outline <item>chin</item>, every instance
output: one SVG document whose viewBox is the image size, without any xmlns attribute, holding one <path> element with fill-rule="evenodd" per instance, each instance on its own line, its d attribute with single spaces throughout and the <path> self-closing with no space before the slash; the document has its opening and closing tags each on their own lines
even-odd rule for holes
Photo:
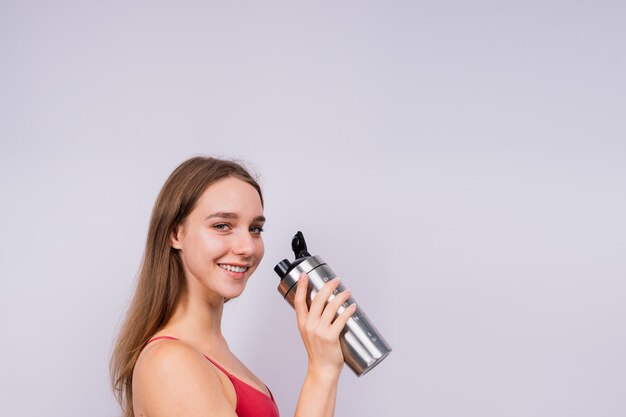
<svg viewBox="0 0 626 417">
<path fill-rule="evenodd" d="M 222 294 L 225 298 L 229 299 L 233 299 L 237 298 L 243 294 L 245 287 L 246 286 L 235 289 L 227 290 L 222 292 Z"/>
</svg>

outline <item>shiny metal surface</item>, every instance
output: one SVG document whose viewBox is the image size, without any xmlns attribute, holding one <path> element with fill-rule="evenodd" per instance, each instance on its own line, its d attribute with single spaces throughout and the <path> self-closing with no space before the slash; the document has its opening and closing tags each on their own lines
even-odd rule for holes
<svg viewBox="0 0 626 417">
<path fill-rule="evenodd" d="M 361 308 L 358 305 L 355 312 L 348 322 L 341 335 L 340 342 L 346 364 L 359 376 L 364 375 L 384 359 L 392 350 L 388 344 L 374 326 Z M 336 275 L 320 256 L 313 256 L 303 260 L 290 271 L 280 282 L 278 290 L 288 303 L 293 307 L 297 281 L 302 272 L 308 273 L 309 278 L 307 305 L 310 307 L 312 301 L 325 283 L 333 279 Z M 338 315 L 356 301 L 351 297 L 338 309 Z M 332 301 L 337 294 L 346 289 L 340 284 L 327 301 Z"/>
</svg>

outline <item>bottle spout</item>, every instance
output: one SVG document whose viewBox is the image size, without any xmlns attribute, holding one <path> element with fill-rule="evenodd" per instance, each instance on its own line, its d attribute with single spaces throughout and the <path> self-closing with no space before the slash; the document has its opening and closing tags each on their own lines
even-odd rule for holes
<svg viewBox="0 0 626 417">
<path fill-rule="evenodd" d="M 290 262 L 286 259 L 284 259 L 276 265 L 274 269 L 274 270 L 278 275 L 281 280 L 285 277 L 290 270 L 292 266 Z"/>
<path fill-rule="evenodd" d="M 308 252 L 306 242 L 303 235 L 301 231 L 298 231 L 292 240 L 292 249 L 295 255 L 295 258 L 298 259 L 312 256 Z"/>
</svg>

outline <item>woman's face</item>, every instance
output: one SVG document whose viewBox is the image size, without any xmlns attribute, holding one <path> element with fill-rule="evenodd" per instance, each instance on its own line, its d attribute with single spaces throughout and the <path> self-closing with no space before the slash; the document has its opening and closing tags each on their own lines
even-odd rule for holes
<svg viewBox="0 0 626 417">
<path fill-rule="evenodd" d="M 264 254 L 264 246 L 261 234 L 264 221 L 262 204 L 257 190 L 248 183 L 233 177 L 228 177 L 217 182 L 207 188 L 201 196 L 195 208 L 172 235 L 172 247 L 178 249 L 184 266 L 187 283 L 190 291 L 202 291 L 210 297 L 216 296 L 218 300 L 223 297 L 234 298 L 240 295 L 245 287 L 247 280 L 257 267 Z"/>
</svg>

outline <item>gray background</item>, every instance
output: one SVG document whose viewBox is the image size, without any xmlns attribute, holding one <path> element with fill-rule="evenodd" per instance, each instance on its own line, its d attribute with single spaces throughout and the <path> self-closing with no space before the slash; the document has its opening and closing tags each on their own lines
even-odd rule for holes
<svg viewBox="0 0 626 417">
<path fill-rule="evenodd" d="M 271 387 L 283 416 L 292 415 L 307 365 L 292 311 L 277 293 L 273 264 L 289 254 L 289 239 L 298 228 L 305 232 L 312 252 L 323 256 L 342 277 L 354 296 L 396 350 L 370 374 L 358 380 L 346 367 L 339 390 L 336 416 L 622 416 L 626 414 L 626 266 L 626 159 L 625 4 L 618 1 L 550 1 L 523 2 L 347 1 L 321 2 L 178 2 L 0 1 L 0 231 L 0 411 L 7 416 L 114 416 L 119 412 L 109 390 L 107 368 L 114 337 L 134 286 L 152 204 L 164 180 L 178 163 L 197 153 L 246 159 L 260 176 L 267 198 L 266 257 L 242 297 L 227 304 L 223 327 L 234 351 Z"/>
</svg>

